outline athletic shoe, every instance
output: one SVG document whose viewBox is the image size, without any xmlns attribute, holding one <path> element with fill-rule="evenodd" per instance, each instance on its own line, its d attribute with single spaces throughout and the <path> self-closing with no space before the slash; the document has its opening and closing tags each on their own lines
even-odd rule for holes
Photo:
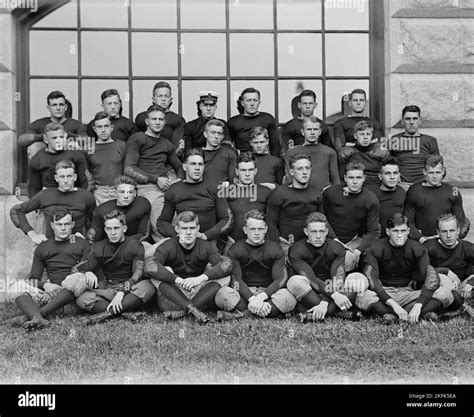
<svg viewBox="0 0 474 417">
<path fill-rule="evenodd" d="M 165 317 L 166 318 L 170 320 L 177 320 L 186 316 L 186 312 L 183 310 L 178 310 L 174 311 L 166 311 L 163 313 Z"/>
<path fill-rule="evenodd" d="M 313 319 L 313 314 L 311 313 L 299 313 L 298 316 L 301 323 L 312 322 L 319 321 L 323 321 L 326 319 Z"/>
<path fill-rule="evenodd" d="M 243 318 L 244 316 L 241 312 L 237 311 L 229 312 L 221 310 L 219 310 L 216 316 L 216 320 L 220 322 L 225 321 L 229 321 Z"/>
<path fill-rule="evenodd" d="M 394 314 L 390 313 L 385 313 L 382 317 L 382 324 L 387 325 L 395 324 L 397 322 L 398 318 L 399 317 Z"/>
<path fill-rule="evenodd" d="M 444 312 L 439 315 L 438 317 L 440 321 L 446 321 L 459 316 L 460 315 L 464 312 L 463 307 L 460 307 L 459 309 L 451 311 Z"/>
<path fill-rule="evenodd" d="M 30 319 L 25 315 L 21 315 L 15 317 L 10 320 L 10 323 L 12 327 L 23 327 L 23 325 Z"/>
<path fill-rule="evenodd" d="M 358 321 L 362 318 L 362 314 L 360 311 L 356 310 L 351 310 L 349 311 L 340 311 L 336 312 L 335 317 L 349 320 L 354 321 Z"/>
<path fill-rule="evenodd" d="M 147 313 L 139 311 L 141 312 L 125 312 L 121 314 L 121 318 L 122 317 L 132 322 L 132 323 L 136 323 L 142 320 L 146 315 L 146 314 Z"/>
<path fill-rule="evenodd" d="M 439 317 L 437 313 L 433 312 L 429 312 L 425 314 L 421 317 L 421 318 L 425 320 L 429 320 L 434 322 L 439 321 Z"/>
<path fill-rule="evenodd" d="M 94 314 L 88 317 L 86 323 L 88 325 L 94 325 L 103 322 L 112 318 L 116 316 L 113 312 L 105 311 L 100 313 Z"/>
<path fill-rule="evenodd" d="M 464 303 L 462 307 L 464 313 L 470 317 L 472 320 L 474 317 L 474 308 L 465 303 Z"/>
<path fill-rule="evenodd" d="M 188 306 L 187 309 L 188 313 L 194 316 L 197 321 L 201 324 L 205 324 L 209 322 L 211 320 L 210 319 L 207 315 L 196 308 L 197 307 L 192 306 Z"/>
</svg>

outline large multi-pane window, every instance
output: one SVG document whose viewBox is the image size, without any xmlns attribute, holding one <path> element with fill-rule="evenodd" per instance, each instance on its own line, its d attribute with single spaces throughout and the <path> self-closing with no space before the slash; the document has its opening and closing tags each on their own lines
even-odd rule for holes
<svg viewBox="0 0 474 417">
<path fill-rule="evenodd" d="M 45 116 L 45 97 L 51 91 L 57 89 L 64 92 L 73 105 L 73 116 L 86 124 L 100 108 L 100 93 L 107 88 L 116 88 L 121 92 L 124 115 L 132 118 L 150 105 L 153 84 L 159 80 L 166 80 L 173 86 L 173 109 L 189 121 L 196 117 L 196 102 L 199 91 L 209 89 L 219 93 L 217 116 L 226 119 L 237 114 L 236 100 L 243 89 L 250 86 L 261 90 L 261 110 L 274 114 L 280 125 L 291 118 L 291 100 L 303 89 L 313 89 L 319 98 L 316 115 L 330 122 L 340 116 L 345 94 L 355 88 L 368 90 L 373 115 L 381 117 L 373 103 L 382 98 L 376 88 L 377 76 L 382 78 L 383 70 L 376 65 L 374 29 L 374 9 L 381 7 L 373 0 L 205 0 L 71 0 L 33 24 L 28 30 L 29 67 L 25 82 L 29 105 L 20 123 Z"/>
</svg>

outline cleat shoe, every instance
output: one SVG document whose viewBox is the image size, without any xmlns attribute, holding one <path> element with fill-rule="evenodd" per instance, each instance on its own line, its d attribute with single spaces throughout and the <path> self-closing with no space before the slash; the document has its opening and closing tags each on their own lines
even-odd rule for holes
<svg viewBox="0 0 474 417">
<path fill-rule="evenodd" d="M 435 322 L 439 321 L 439 317 L 437 313 L 433 312 L 429 312 L 425 314 L 424 314 L 421 318 L 425 320 L 429 320 L 430 321 Z"/>
<path fill-rule="evenodd" d="M 474 317 L 474 308 L 465 303 L 464 303 L 462 307 L 461 308 L 463 309 L 463 313 L 464 313 L 470 317 L 472 320 Z"/>
<path fill-rule="evenodd" d="M 462 307 L 461 306 L 458 310 L 444 312 L 438 316 L 439 320 L 442 321 L 446 321 L 456 317 L 460 316 L 464 311 Z"/>
<path fill-rule="evenodd" d="M 121 318 L 122 317 L 132 322 L 132 323 L 136 323 L 142 320 L 146 315 L 146 313 L 144 312 L 125 312 L 121 314 Z"/>
<path fill-rule="evenodd" d="M 86 324 L 89 325 L 94 325 L 103 322 L 112 318 L 116 316 L 113 312 L 105 311 L 100 313 L 94 314 L 87 318 Z"/>
<path fill-rule="evenodd" d="M 187 309 L 188 313 L 194 316 L 197 321 L 201 324 L 205 324 L 209 322 L 211 320 L 210 319 L 206 314 L 199 310 L 195 307 L 191 305 L 187 307 Z"/>
<path fill-rule="evenodd" d="M 221 310 L 219 310 L 216 316 L 216 320 L 220 322 L 225 321 L 237 320 L 238 319 L 244 318 L 244 316 L 241 312 L 237 311 L 229 312 Z"/>
<path fill-rule="evenodd" d="M 335 317 L 353 321 L 358 321 L 362 318 L 362 314 L 360 311 L 356 310 L 352 310 L 348 311 L 340 311 L 336 312 Z"/>
<path fill-rule="evenodd" d="M 183 310 L 177 310 L 173 311 L 166 311 L 163 313 L 165 317 L 166 318 L 170 320 L 177 320 L 186 316 L 186 312 Z"/>
<path fill-rule="evenodd" d="M 382 317 L 382 324 L 387 325 L 395 324 L 398 320 L 398 316 L 394 315 L 396 314 L 389 313 L 385 313 Z"/>
<path fill-rule="evenodd" d="M 299 313 L 299 319 L 301 323 L 305 323 L 310 321 L 313 322 L 313 314 L 311 313 Z"/>
<path fill-rule="evenodd" d="M 43 318 L 37 319 L 39 318 L 33 318 L 33 319 L 24 323 L 23 327 L 29 332 L 33 330 L 39 330 L 50 326 L 51 324 L 49 321 Z"/>
<path fill-rule="evenodd" d="M 23 327 L 25 323 L 29 321 L 28 317 L 25 315 L 21 315 L 15 317 L 10 320 L 10 323 L 12 327 Z"/>
</svg>

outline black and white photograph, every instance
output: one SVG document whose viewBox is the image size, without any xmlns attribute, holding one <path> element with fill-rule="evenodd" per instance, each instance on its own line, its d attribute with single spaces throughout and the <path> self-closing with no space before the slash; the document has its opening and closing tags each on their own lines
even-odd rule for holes
<svg viewBox="0 0 474 417">
<path fill-rule="evenodd" d="M 146 402 L 193 392 L 184 406 L 192 413 L 202 397 L 229 397 L 244 410 L 245 397 L 263 405 L 263 398 L 310 398 L 338 415 L 369 398 L 375 408 L 407 415 L 473 415 L 474 411 L 474 321 L 474 157 L 474 0 L 0 0 L 0 416 L 69 414 L 74 411 L 90 413 L 90 402 L 75 400 L 103 393 L 120 401 L 109 412 L 129 414 L 141 410 L 125 401 L 146 394 Z M 170 407 L 180 414 L 180 400 Z"/>
</svg>

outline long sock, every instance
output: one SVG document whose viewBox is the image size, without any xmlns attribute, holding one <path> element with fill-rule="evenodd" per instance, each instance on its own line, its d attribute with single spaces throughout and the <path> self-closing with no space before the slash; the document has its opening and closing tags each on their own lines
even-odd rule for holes
<svg viewBox="0 0 474 417">
<path fill-rule="evenodd" d="M 319 305 L 322 300 L 322 298 L 313 290 L 312 290 L 306 294 L 300 301 L 300 305 L 301 303 L 306 309 L 306 310 L 311 308 L 317 305 Z"/>
<path fill-rule="evenodd" d="M 385 304 L 380 301 L 379 300 L 376 304 L 371 307 L 370 312 L 374 313 L 377 315 L 381 316 L 387 313 L 395 314 L 392 308 L 391 308 Z"/>
<path fill-rule="evenodd" d="M 247 309 L 248 305 L 248 303 L 241 297 L 238 303 L 235 307 L 235 309 L 241 312 L 243 312 Z"/>
<path fill-rule="evenodd" d="M 452 291 L 454 297 L 454 301 L 453 302 L 446 310 L 450 311 L 452 310 L 453 311 L 458 309 L 464 304 L 464 300 L 462 296 L 456 291 Z"/>
<path fill-rule="evenodd" d="M 271 307 L 271 310 L 270 313 L 265 317 L 270 318 L 274 318 L 279 316 L 283 313 L 274 305 L 274 303 L 270 300 L 265 301 L 269 303 Z"/>
<path fill-rule="evenodd" d="M 328 311 L 327 309 L 326 317 L 330 317 L 334 316 L 337 312 L 341 311 L 332 298 L 328 306 Z M 355 292 L 341 292 L 341 294 L 346 295 L 344 296 L 348 297 L 352 304 L 354 306 L 357 293 Z"/>
<path fill-rule="evenodd" d="M 442 309 L 442 304 L 441 302 L 437 300 L 432 298 L 423 306 L 421 310 L 420 315 L 421 316 L 429 312 L 437 312 Z"/>
<path fill-rule="evenodd" d="M 221 288 L 219 284 L 214 282 L 215 283 L 210 283 L 201 288 L 197 294 L 192 298 L 192 303 L 195 307 L 204 312 L 215 308 L 214 298 L 217 291 Z"/>
<path fill-rule="evenodd" d="M 124 296 L 124 297 L 122 301 L 122 311 L 132 311 L 137 309 L 141 307 L 142 306 L 142 302 L 140 298 L 130 293 L 129 293 Z"/>
<path fill-rule="evenodd" d="M 94 305 L 91 312 L 94 314 L 99 313 L 106 311 L 107 308 L 110 303 L 109 301 L 103 300 L 98 300 Z"/>
<path fill-rule="evenodd" d="M 48 304 L 41 308 L 40 312 L 43 317 L 46 317 L 52 313 L 60 308 L 69 304 L 74 301 L 75 298 L 73 293 L 68 290 L 63 288 L 57 295 L 48 302 Z"/>
<path fill-rule="evenodd" d="M 29 294 L 23 294 L 16 298 L 16 303 L 18 306 L 22 311 L 29 319 L 36 318 L 42 318 L 40 311 L 38 307 L 35 302 Z"/>
<path fill-rule="evenodd" d="M 190 302 L 185 295 L 176 285 L 165 282 L 160 283 L 160 290 L 163 295 L 177 305 L 182 309 L 185 310 L 190 303 Z"/>
</svg>

